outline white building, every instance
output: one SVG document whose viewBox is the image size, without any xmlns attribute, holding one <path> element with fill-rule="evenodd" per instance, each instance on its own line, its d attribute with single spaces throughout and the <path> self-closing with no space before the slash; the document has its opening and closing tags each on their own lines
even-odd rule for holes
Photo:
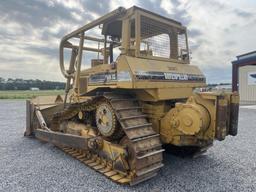
<svg viewBox="0 0 256 192">
<path fill-rule="evenodd" d="M 36 87 L 31 87 L 30 90 L 33 91 L 39 91 L 40 89 Z"/>
<path fill-rule="evenodd" d="M 234 91 L 238 91 L 240 96 L 240 103 L 243 104 L 256 104 L 256 51 L 248 53 L 238 56 L 237 55 L 237 60 L 232 62 L 233 66 L 232 79 L 232 90 Z"/>
</svg>

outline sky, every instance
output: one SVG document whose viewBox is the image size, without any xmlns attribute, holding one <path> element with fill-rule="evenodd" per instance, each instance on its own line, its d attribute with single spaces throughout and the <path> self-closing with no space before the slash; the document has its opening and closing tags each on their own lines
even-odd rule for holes
<svg viewBox="0 0 256 192">
<path fill-rule="evenodd" d="M 170 18 L 180 21 L 188 30 L 189 44 L 192 54 L 191 64 L 196 65 L 203 71 L 206 76 L 208 83 L 227 83 L 231 82 L 231 61 L 235 60 L 237 55 L 256 50 L 256 0 L 213 0 L 209 1 L 201 0 L 147 0 L 142 1 L 136 0 L 31 0 L 0 0 L 0 77 L 9 78 L 39 79 L 43 80 L 60 81 L 65 80 L 61 73 L 59 68 L 58 51 L 60 39 L 66 34 L 110 11 L 115 9 L 120 6 L 128 8 L 134 5 L 144 8 Z"/>
</svg>

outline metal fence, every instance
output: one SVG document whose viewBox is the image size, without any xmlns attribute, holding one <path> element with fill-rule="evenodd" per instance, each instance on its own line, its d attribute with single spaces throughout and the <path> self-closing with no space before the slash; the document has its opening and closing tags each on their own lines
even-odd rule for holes
<svg viewBox="0 0 256 192">
<path fill-rule="evenodd" d="M 157 21 L 147 17 L 143 16 L 141 16 L 141 35 L 140 54 L 146 56 L 153 56 L 166 58 L 179 59 L 183 59 L 184 57 L 184 53 L 187 53 L 186 38 L 185 31 L 182 31 L 179 29 L 164 23 L 161 23 Z"/>
</svg>

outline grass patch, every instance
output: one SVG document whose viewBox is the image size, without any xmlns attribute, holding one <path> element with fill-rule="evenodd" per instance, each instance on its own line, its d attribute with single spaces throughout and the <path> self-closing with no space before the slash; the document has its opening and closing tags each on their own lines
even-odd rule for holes
<svg viewBox="0 0 256 192">
<path fill-rule="evenodd" d="M 58 95 L 58 94 L 62 95 L 64 94 L 64 90 L 42 90 L 36 91 L 26 90 L 24 91 L 20 90 L 17 90 L 13 91 L 0 91 L 0 99 L 30 99 L 37 96 L 45 96 Z"/>
</svg>

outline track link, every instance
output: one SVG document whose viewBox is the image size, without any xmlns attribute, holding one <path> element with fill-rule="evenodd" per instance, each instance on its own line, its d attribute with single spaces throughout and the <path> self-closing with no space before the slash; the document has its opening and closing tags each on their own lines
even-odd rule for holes
<svg viewBox="0 0 256 192">
<path fill-rule="evenodd" d="M 104 175 L 108 178 L 117 183 L 122 184 L 129 184 L 131 180 L 131 179 L 130 175 L 128 175 L 122 174 L 114 170 L 110 164 L 106 161 L 97 155 L 92 153 L 89 151 L 79 150 L 74 148 L 66 147 L 58 147 L 66 153 L 70 155 L 91 168 Z"/>
<path fill-rule="evenodd" d="M 111 93 L 104 93 L 80 104 L 76 104 L 75 107 L 71 106 L 65 110 L 56 114 L 53 119 L 52 123 L 56 128 L 62 120 L 68 120 L 78 113 L 78 111 L 82 109 L 84 111 L 91 110 L 91 108 L 95 108 L 95 104 L 103 99 L 111 105 L 114 111 L 116 117 L 120 124 L 122 129 L 129 141 L 127 148 L 131 148 L 134 153 L 133 155 L 129 154 L 128 156 L 129 168 L 126 173 L 115 169 L 110 161 L 106 160 L 95 151 L 77 149 L 68 147 L 59 147 L 65 152 L 83 163 L 114 181 L 121 184 L 126 184 L 135 185 L 156 176 L 159 169 L 164 166 L 162 162 L 163 158 L 162 152 L 164 151 L 161 143 L 159 134 L 154 131 L 152 124 L 148 122 L 147 117 L 143 112 L 138 100 L 131 96 L 118 94 L 110 92 Z"/>
<path fill-rule="evenodd" d="M 147 117 L 143 112 L 138 100 L 133 97 L 128 95 L 123 95 L 110 92 L 106 93 L 103 93 L 103 95 L 109 102 L 113 108 L 116 116 L 122 128 L 129 140 L 131 146 L 135 152 L 135 156 L 133 160 L 132 170 L 135 173 L 134 176 L 130 182 L 131 186 L 151 178 L 156 175 L 159 170 L 163 165 L 162 161 L 163 159 L 162 152 L 165 150 L 162 147 L 159 134 L 156 133 L 153 128 L 151 123 L 148 122 Z"/>
</svg>

